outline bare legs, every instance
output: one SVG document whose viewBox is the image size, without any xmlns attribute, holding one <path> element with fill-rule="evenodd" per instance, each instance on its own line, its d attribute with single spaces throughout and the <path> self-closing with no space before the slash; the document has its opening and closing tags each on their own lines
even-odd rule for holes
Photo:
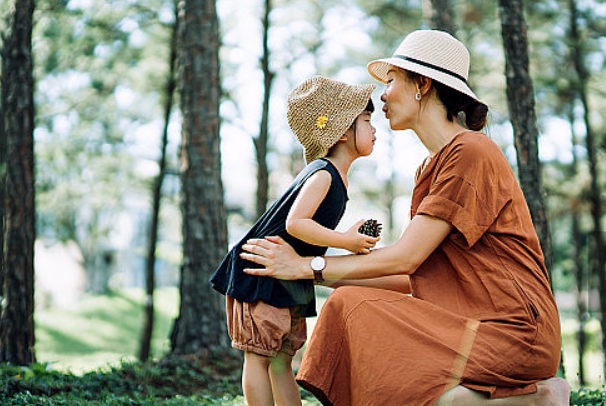
<svg viewBox="0 0 606 406">
<path fill-rule="evenodd" d="M 274 357 L 268 357 L 245 351 L 244 365 L 242 379 L 242 384 L 245 398 L 249 406 L 273 406 L 275 400 L 275 405 L 280 406 L 301 406 L 301 402 L 299 392 L 291 366 L 292 357 L 281 353 Z"/>
<path fill-rule="evenodd" d="M 272 358 L 269 371 L 272 386 L 274 389 L 274 399 L 277 406 L 302 406 L 298 386 L 295 380 L 295 376 L 292 370 L 291 361 L 292 363 L 292 357 L 279 352 L 277 356 Z"/>
<path fill-rule="evenodd" d="M 568 385 L 566 381 L 560 378 L 553 378 L 537 382 L 537 392 L 533 394 L 494 399 L 488 399 L 483 395 L 479 393 L 468 389 L 460 385 L 444 393 L 433 406 L 535 406 L 569 406 L 569 399 L 570 393 Z"/>
</svg>

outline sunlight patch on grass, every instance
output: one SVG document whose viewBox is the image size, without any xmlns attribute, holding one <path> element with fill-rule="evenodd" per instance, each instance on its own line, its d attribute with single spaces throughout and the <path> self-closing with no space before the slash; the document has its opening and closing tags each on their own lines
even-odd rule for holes
<svg viewBox="0 0 606 406">
<path fill-rule="evenodd" d="M 587 341 L 584 359 L 585 365 L 585 377 L 587 382 L 587 386 L 596 388 L 602 387 L 606 384 L 603 374 L 603 356 L 601 351 L 600 334 L 600 327 L 598 319 L 591 319 L 585 326 L 585 330 Z M 579 389 L 578 369 L 579 367 L 577 343 L 576 335 L 578 328 L 578 321 L 571 318 L 564 318 L 561 323 L 562 333 L 562 346 L 564 354 L 564 365 L 566 373 L 566 379 L 572 389 Z"/>
<path fill-rule="evenodd" d="M 131 289 L 100 296 L 87 296 L 74 308 L 67 309 L 55 308 L 37 310 L 35 314 L 36 332 L 36 350 L 38 361 L 52 363 L 54 369 L 78 373 L 118 364 L 126 360 L 133 360 L 137 357 L 144 314 L 145 293 L 139 289 Z M 154 296 L 154 304 L 156 313 L 152 343 L 152 357 L 159 358 L 168 352 L 170 347 L 169 335 L 172 324 L 178 312 L 178 288 L 164 288 L 157 290 Z"/>
</svg>

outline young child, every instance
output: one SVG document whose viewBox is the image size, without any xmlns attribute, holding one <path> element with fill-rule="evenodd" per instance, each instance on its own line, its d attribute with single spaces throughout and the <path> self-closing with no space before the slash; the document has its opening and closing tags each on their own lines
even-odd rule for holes
<svg viewBox="0 0 606 406">
<path fill-rule="evenodd" d="M 258 220 L 251 229 L 229 253 L 211 278 L 212 286 L 226 296 L 227 324 L 233 347 L 245 351 L 242 383 L 247 405 L 254 406 L 277 405 L 302 405 L 291 365 L 292 357 L 306 340 L 306 317 L 316 316 L 314 288 L 311 280 L 287 281 L 247 275 L 242 270 L 256 265 L 240 258 L 241 246 L 250 238 L 261 238 L 272 235 L 279 235 L 292 245 L 300 255 L 318 256 L 320 277 L 324 254 L 328 247 L 345 249 L 355 253 L 368 253 L 380 239 L 357 232 L 364 220 L 355 224 L 345 232 L 334 231 L 345 210 L 347 199 L 347 174 L 353 161 L 372 152 L 375 140 L 375 128 L 369 123 L 374 107 L 370 97 L 375 85 L 350 85 L 320 76 L 314 76 L 295 88 L 288 97 L 287 119 L 290 127 L 304 149 L 307 166 L 300 172 L 290 187 Z"/>
</svg>

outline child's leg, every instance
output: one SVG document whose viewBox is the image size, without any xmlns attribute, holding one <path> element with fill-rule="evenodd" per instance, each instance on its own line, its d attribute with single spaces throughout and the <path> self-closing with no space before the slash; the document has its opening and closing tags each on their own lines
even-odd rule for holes
<svg viewBox="0 0 606 406">
<path fill-rule="evenodd" d="M 270 376 L 275 400 L 277 406 L 301 406 L 302 403 L 292 367 L 292 359 L 295 354 L 303 345 L 307 337 L 306 320 L 301 314 L 301 309 L 298 307 L 294 307 L 289 310 L 290 326 L 290 330 L 283 339 L 281 348 L 277 355 L 271 358 L 270 369 Z"/>
<path fill-rule="evenodd" d="M 232 346 L 245 352 L 242 382 L 244 395 L 249 406 L 273 406 L 275 401 L 278 406 L 301 405 L 298 389 L 291 366 L 292 357 L 302 346 L 306 338 L 306 329 L 305 318 L 301 317 L 297 309 L 279 308 L 267 304 L 262 301 L 257 301 L 250 303 L 237 301 L 228 297 L 227 308 L 229 334 L 232 339 Z"/>
<path fill-rule="evenodd" d="M 269 374 L 271 381 L 271 385 L 273 389 L 273 395 L 277 406 L 301 406 L 302 404 L 298 388 L 292 368 L 291 364 L 292 360 L 292 356 L 280 352 L 276 356 L 271 359 L 269 370 Z"/>
<path fill-rule="evenodd" d="M 247 351 L 245 351 L 243 372 L 242 377 L 242 385 L 244 394 L 246 401 L 249 406 L 273 406 L 274 404 L 272 389 L 269 372 L 270 358 L 266 356 L 260 355 Z"/>
<path fill-rule="evenodd" d="M 288 331 L 290 315 L 288 309 L 278 309 L 268 305 L 261 301 L 257 301 L 250 303 L 237 300 L 226 295 L 226 308 L 228 332 L 232 340 L 232 347 L 244 351 L 244 363 L 242 377 L 242 387 L 248 406 L 273 406 L 274 404 L 269 373 L 270 356 L 276 353 L 279 348 L 273 348 L 278 341 L 273 339 L 275 335 L 267 326 L 279 326 L 277 336 L 283 335 L 283 331 Z"/>
</svg>

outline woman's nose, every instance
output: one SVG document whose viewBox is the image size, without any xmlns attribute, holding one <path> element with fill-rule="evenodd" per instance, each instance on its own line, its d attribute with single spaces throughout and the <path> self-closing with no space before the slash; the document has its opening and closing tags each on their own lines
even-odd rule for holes
<svg viewBox="0 0 606 406">
<path fill-rule="evenodd" d="M 387 93 L 383 92 L 380 97 L 380 99 L 382 102 L 386 102 L 386 94 Z"/>
</svg>

